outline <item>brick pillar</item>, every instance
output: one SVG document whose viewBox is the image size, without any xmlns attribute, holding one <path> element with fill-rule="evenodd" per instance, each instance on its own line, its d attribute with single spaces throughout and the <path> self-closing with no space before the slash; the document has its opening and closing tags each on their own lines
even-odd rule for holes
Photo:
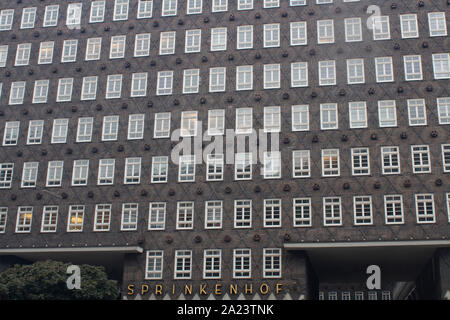
<svg viewBox="0 0 450 320">
<path fill-rule="evenodd" d="M 314 300 L 318 299 L 318 280 L 315 274 L 306 252 L 304 251 L 287 251 L 286 256 L 286 264 L 283 268 L 284 274 L 283 278 L 286 279 L 289 292 L 293 299 L 297 300 L 303 295 L 305 300 Z"/>
<path fill-rule="evenodd" d="M 122 288 L 121 296 L 127 296 L 128 290 L 127 288 L 129 284 L 137 284 L 138 280 L 141 280 L 142 276 L 139 271 L 138 264 L 138 254 L 125 254 L 123 262 Z"/>
<path fill-rule="evenodd" d="M 450 248 L 446 248 L 444 249 L 439 249 L 437 253 L 438 257 L 439 282 L 438 287 L 439 296 L 438 299 L 445 299 L 450 300 Z"/>
</svg>

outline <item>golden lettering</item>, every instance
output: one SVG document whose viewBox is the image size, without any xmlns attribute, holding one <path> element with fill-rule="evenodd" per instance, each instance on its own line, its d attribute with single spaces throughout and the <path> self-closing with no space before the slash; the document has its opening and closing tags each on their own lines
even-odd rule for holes
<svg viewBox="0 0 450 320">
<path fill-rule="evenodd" d="M 277 283 L 276 286 L 276 294 L 279 294 L 282 290 L 282 288 L 283 284 L 281 283 Z"/>
<path fill-rule="evenodd" d="M 252 294 L 253 292 L 253 285 L 251 282 L 249 288 L 247 283 L 246 285 L 245 283 L 245 294 Z"/>
<path fill-rule="evenodd" d="M 186 283 L 185 288 L 185 295 L 188 294 L 188 291 L 191 296 L 192 292 L 192 285 L 189 285 L 189 287 Z"/>
<path fill-rule="evenodd" d="M 260 290 L 261 294 L 265 295 L 268 294 L 268 293 L 270 290 L 269 286 L 265 283 L 263 283 L 262 285 L 261 283 Z"/>
<path fill-rule="evenodd" d="M 206 289 L 205 291 L 207 285 L 205 284 L 200 284 L 200 288 L 199 291 L 200 295 L 205 295 L 207 294 Z"/>
<path fill-rule="evenodd" d="M 155 295 L 162 295 L 162 289 L 163 289 L 162 285 L 156 285 L 155 288 Z"/>
<path fill-rule="evenodd" d="M 236 284 L 231 284 L 230 287 L 230 294 L 232 294 L 237 295 L 238 291 L 237 286 Z"/>
<path fill-rule="evenodd" d="M 129 284 L 127 290 L 128 288 L 128 295 L 133 295 L 134 293 L 134 286 L 133 284 Z"/>
<path fill-rule="evenodd" d="M 215 294 L 217 295 L 221 295 L 222 293 L 221 288 L 222 284 L 219 283 L 215 285 Z"/>
<path fill-rule="evenodd" d="M 143 295 L 149 291 L 149 286 L 145 284 L 144 283 L 141 287 L 141 295 Z"/>
</svg>

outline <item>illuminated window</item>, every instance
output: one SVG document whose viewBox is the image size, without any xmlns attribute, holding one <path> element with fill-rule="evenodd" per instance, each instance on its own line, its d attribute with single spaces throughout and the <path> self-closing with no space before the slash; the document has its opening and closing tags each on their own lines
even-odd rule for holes
<svg viewBox="0 0 450 320">
<path fill-rule="evenodd" d="M 33 207 L 18 207 L 16 226 L 16 228 L 15 232 L 18 233 L 27 233 L 31 232 L 32 221 L 33 211 Z"/>
<path fill-rule="evenodd" d="M 71 205 L 69 208 L 68 221 L 67 228 L 67 232 L 82 232 L 83 230 L 84 215 L 85 211 L 85 206 L 83 205 Z"/>
</svg>

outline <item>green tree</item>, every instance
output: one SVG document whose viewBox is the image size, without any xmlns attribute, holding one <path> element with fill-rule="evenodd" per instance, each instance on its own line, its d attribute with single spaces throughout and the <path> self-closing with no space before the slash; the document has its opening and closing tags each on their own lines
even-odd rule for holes
<svg viewBox="0 0 450 320">
<path fill-rule="evenodd" d="M 119 296 L 119 289 L 117 281 L 108 279 L 108 278 L 103 266 L 79 265 L 81 272 L 81 289 L 68 290 L 66 280 L 71 275 L 66 273 L 68 267 L 72 264 L 56 261 L 48 260 L 46 261 L 39 261 L 29 265 L 16 265 L 0 273 L 0 295 L 2 299 L 13 300 L 97 300 L 101 299 L 108 300 L 117 299 Z"/>
</svg>

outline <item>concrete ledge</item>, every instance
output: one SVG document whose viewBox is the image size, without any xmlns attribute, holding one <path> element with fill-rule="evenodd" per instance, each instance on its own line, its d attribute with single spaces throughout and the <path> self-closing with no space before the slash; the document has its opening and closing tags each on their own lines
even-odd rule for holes
<svg viewBox="0 0 450 320">
<path fill-rule="evenodd" d="M 283 247 L 287 250 L 296 250 L 319 249 L 342 248 L 366 248 L 373 247 L 371 248 L 382 247 L 450 247 L 450 240 L 412 240 L 410 241 L 382 241 L 376 242 L 372 241 L 362 242 L 331 242 L 309 243 L 285 243 Z"/>
<path fill-rule="evenodd" d="M 143 253 L 143 248 L 138 246 L 131 246 L 129 247 L 125 246 L 117 247 L 71 247 L 49 248 L 14 248 L 0 249 L 0 255 L 6 255 L 29 254 L 52 253 L 109 253 Z"/>
</svg>

